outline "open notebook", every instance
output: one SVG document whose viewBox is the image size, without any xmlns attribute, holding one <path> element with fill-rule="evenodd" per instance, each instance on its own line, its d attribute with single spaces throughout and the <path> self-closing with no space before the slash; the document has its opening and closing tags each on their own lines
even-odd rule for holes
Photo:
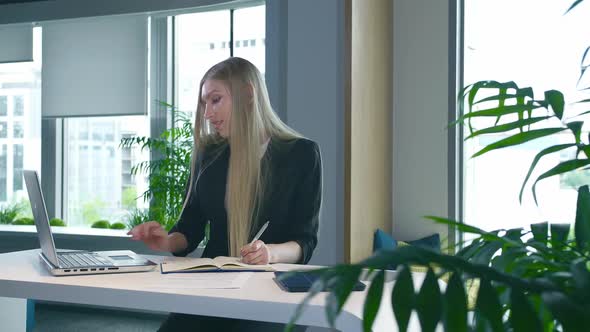
<svg viewBox="0 0 590 332">
<path fill-rule="evenodd" d="M 259 272 L 270 271 L 275 271 L 271 265 L 253 265 L 242 263 L 239 257 L 231 257 L 219 256 L 213 259 L 207 258 L 189 258 L 172 260 L 161 263 L 161 273 L 180 273 L 203 272 L 226 272 L 249 271 Z"/>
</svg>

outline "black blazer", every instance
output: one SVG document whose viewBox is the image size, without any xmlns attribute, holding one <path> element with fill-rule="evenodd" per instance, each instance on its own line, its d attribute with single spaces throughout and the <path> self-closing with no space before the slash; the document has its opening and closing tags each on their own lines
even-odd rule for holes
<svg viewBox="0 0 590 332">
<path fill-rule="evenodd" d="M 317 244 L 317 238 L 322 187 L 322 171 L 320 151 L 316 143 L 307 139 L 284 141 L 272 138 L 269 142 L 266 152 L 261 161 L 261 171 L 265 189 L 260 207 L 249 236 L 250 241 L 265 222 L 270 219 L 269 226 L 260 239 L 268 244 L 296 241 L 301 247 L 303 253 L 299 263 L 308 263 Z M 197 157 L 197 179 L 190 199 L 176 224 L 170 231 L 184 234 L 188 242 L 187 250 L 173 254 L 180 256 L 184 256 L 193 251 L 204 237 L 204 229 L 208 219 L 210 223 L 210 238 L 202 257 L 228 256 L 227 217 L 225 206 L 226 186 L 230 152 L 229 144 L 214 149 L 208 149 Z"/>
</svg>

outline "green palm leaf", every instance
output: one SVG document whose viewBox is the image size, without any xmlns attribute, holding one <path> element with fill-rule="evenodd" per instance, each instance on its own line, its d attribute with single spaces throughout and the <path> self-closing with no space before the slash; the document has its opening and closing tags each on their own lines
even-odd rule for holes
<svg viewBox="0 0 590 332">
<path fill-rule="evenodd" d="M 540 320 L 531 304 L 520 289 L 511 288 L 511 307 L 510 321 L 515 332 L 542 331 L 542 325 Z"/>
<path fill-rule="evenodd" d="M 588 47 L 587 47 L 583 54 L 580 65 L 581 69 L 581 71 L 577 84 L 579 85 L 585 73 L 585 70 L 589 67 L 586 65 L 584 65 L 586 60 L 587 55 L 588 55 L 590 50 L 590 46 Z M 576 5 L 583 0 L 578 0 L 570 9 L 574 7 Z"/>
<path fill-rule="evenodd" d="M 576 212 L 575 224 L 574 228 L 577 247 L 581 250 L 589 249 L 588 248 L 590 245 L 590 194 L 588 185 L 585 185 L 579 188 L 578 193 Z"/>
<path fill-rule="evenodd" d="M 583 1 L 585 0 L 576 0 L 568 9 L 566 12 L 567 13 L 573 9 Z"/>
<path fill-rule="evenodd" d="M 391 299 L 392 303 L 392 307 L 397 323 L 399 331 L 403 332 L 407 331 L 411 314 L 415 304 L 415 292 L 411 274 L 409 268 L 406 266 L 401 267 L 392 291 Z"/>
<path fill-rule="evenodd" d="M 540 223 L 530 224 L 534 239 L 535 240 L 541 243 L 545 243 L 547 242 L 548 232 L 548 224 L 547 222 L 544 222 Z"/>
<path fill-rule="evenodd" d="M 529 87 L 525 88 L 517 88 L 515 93 L 512 94 L 508 94 L 504 92 L 499 94 L 483 98 L 473 103 L 475 105 L 486 102 L 491 101 L 503 101 L 513 99 L 518 99 L 523 100 L 527 97 L 534 99 L 534 94 L 532 88 Z M 504 86 L 499 88 L 502 92 L 509 88 Z"/>
<path fill-rule="evenodd" d="M 557 320 L 563 325 L 564 331 L 571 332 L 582 332 L 587 331 L 587 329 L 589 322 L 588 314 L 584 312 L 581 308 L 563 293 L 554 291 L 548 291 L 541 294 L 543 301 Z"/>
<path fill-rule="evenodd" d="M 539 105 L 522 104 L 518 105 L 511 105 L 486 109 L 477 111 L 473 111 L 465 114 L 461 116 L 457 122 L 460 122 L 467 119 L 478 117 L 497 117 L 517 113 L 528 111 L 535 109 L 541 108 L 543 106 Z"/>
<path fill-rule="evenodd" d="M 446 331 L 467 332 L 467 306 L 466 295 L 460 273 L 456 272 L 453 272 L 446 290 L 444 297 L 445 304 L 444 319 L 444 326 Z"/>
<path fill-rule="evenodd" d="M 486 128 L 473 132 L 467 137 L 463 140 L 467 140 L 479 135 L 495 133 L 504 132 L 525 127 L 540 121 L 542 121 L 550 118 L 550 116 L 546 116 L 544 117 L 539 117 L 529 118 L 508 123 L 494 126 Z"/>
<path fill-rule="evenodd" d="M 503 244 L 519 247 L 524 245 L 507 237 L 501 237 L 497 235 L 497 232 L 488 232 L 473 226 L 467 224 L 444 218 L 433 216 L 425 216 L 424 218 L 432 220 L 438 223 L 448 225 L 456 229 L 461 232 L 469 233 L 473 234 L 477 234 L 481 236 L 483 240 L 490 242 L 495 241 L 499 241 L 505 243 Z"/>
<path fill-rule="evenodd" d="M 547 102 L 551 107 L 556 116 L 560 119 L 562 119 L 563 115 L 564 107 L 565 103 L 563 94 L 559 91 L 555 90 L 550 90 L 545 92 L 545 99 Z"/>
<path fill-rule="evenodd" d="M 289 322 L 285 328 L 286 332 L 292 331 L 295 325 L 295 323 L 303 313 L 304 309 L 313 298 L 314 297 L 325 288 L 325 281 L 322 279 L 318 279 L 312 285 L 310 289 L 301 303 L 297 307 Z"/>
<path fill-rule="evenodd" d="M 375 277 L 371 280 L 371 285 L 368 291 L 364 306 L 363 317 L 363 328 L 365 332 L 370 332 L 380 306 L 381 302 L 382 295 L 384 283 L 384 277 L 385 273 L 384 270 L 380 270 Z"/>
<path fill-rule="evenodd" d="M 563 150 L 569 148 L 576 146 L 577 145 L 572 143 L 570 144 L 563 144 L 549 147 L 539 152 L 535 157 L 529 169 L 521 187 L 519 195 L 519 200 L 521 203 L 525 187 L 533 171 L 541 158 L 549 154 Z"/>
<path fill-rule="evenodd" d="M 487 279 L 482 279 L 480 282 L 480 286 L 477 298 L 476 307 L 476 312 L 480 319 L 477 319 L 477 325 L 480 326 L 489 324 L 492 331 L 497 332 L 505 331 L 502 322 L 502 312 L 501 305 L 498 299 L 498 295 Z M 481 318 L 486 318 L 483 323 Z"/>
<path fill-rule="evenodd" d="M 581 135 L 582 127 L 584 123 L 583 121 L 575 121 L 566 124 L 569 129 L 571 130 L 574 135 L 576 143 L 579 144 L 581 141 Z"/>
<path fill-rule="evenodd" d="M 571 269 L 572 277 L 575 282 L 578 295 L 579 298 L 584 302 L 586 306 L 590 307 L 590 272 L 587 266 L 587 261 L 583 258 L 579 258 L 571 264 Z"/>
<path fill-rule="evenodd" d="M 494 143 L 490 144 L 473 155 L 472 154 L 472 158 L 479 156 L 491 151 L 502 148 L 518 145 L 525 143 L 529 141 L 554 134 L 565 130 L 565 128 L 546 128 L 544 129 L 530 130 L 530 131 L 519 133 L 498 141 Z"/>
<path fill-rule="evenodd" d="M 441 317 L 442 310 L 440 289 L 438 284 L 438 280 L 431 268 L 429 269 L 416 299 L 416 308 L 422 331 L 429 332 L 434 332 L 437 325 Z"/>
<path fill-rule="evenodd" d="M 333 328 L 336 318 L 340 313 L 344 304 L 348 298 L 359 278 L 361 270 L 362 269 L 354 267 L 350 269 L 336 270 L 339 272 L 334 274 L 329 278 L 327 278 L 328 283 L 326 284 L 332 289 L 330 295 L 328 298 L 328 303 L 326 306 L 326 313 L 330 324 Z M 333 287 L 333 283 L 338 283 L 339 287 Z"/>
<path fill-rule="evenodd" d="M 550 240 L 551 244 L 554 249 L 560 250 L 564 247 L 568 237 L 570 230 L 570 224 L 564 224 L 554 223 L 550 225 L 550 230 L 551 236 Z"/>
</svg>

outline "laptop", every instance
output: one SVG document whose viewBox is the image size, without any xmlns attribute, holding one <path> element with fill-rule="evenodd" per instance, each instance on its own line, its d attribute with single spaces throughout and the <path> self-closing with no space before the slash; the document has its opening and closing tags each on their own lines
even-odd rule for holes
<svg viewBox="0 0 590 332">
<path fill-rule="evenodd" d="M 23 172 L 41 248 L 40 258 L 45 264 L 52 275 L 57 276 L 114 273 L 138 272 L 149 271 L 155 268 L 157 264 L 134 253 L 128 250 L 104 251 L 97 252 L 87 251 L 56 251 L 55 244 L 48 218 L 46 207 L 42 193 L 38 176 L 36 171 L 24 170 Z"/>
</svg>

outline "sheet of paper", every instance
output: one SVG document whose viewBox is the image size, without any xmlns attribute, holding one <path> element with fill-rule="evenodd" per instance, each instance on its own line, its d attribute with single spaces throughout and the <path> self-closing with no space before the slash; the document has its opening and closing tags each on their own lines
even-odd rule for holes
<svg viewBox="0 0 590 332">
<path fill-rule="evenodd" d="M 161 289 L 176 290 L 199 289 L 233 289 L 242 288 L 247 282 L 254 272 L 234 272 L 236 273 L 226 272 L 221 273 L 213 272 L 207 273 L 187 273 L 161 274 L 160 277 L 162 283 L 154 287 Z"/>
</svg>

